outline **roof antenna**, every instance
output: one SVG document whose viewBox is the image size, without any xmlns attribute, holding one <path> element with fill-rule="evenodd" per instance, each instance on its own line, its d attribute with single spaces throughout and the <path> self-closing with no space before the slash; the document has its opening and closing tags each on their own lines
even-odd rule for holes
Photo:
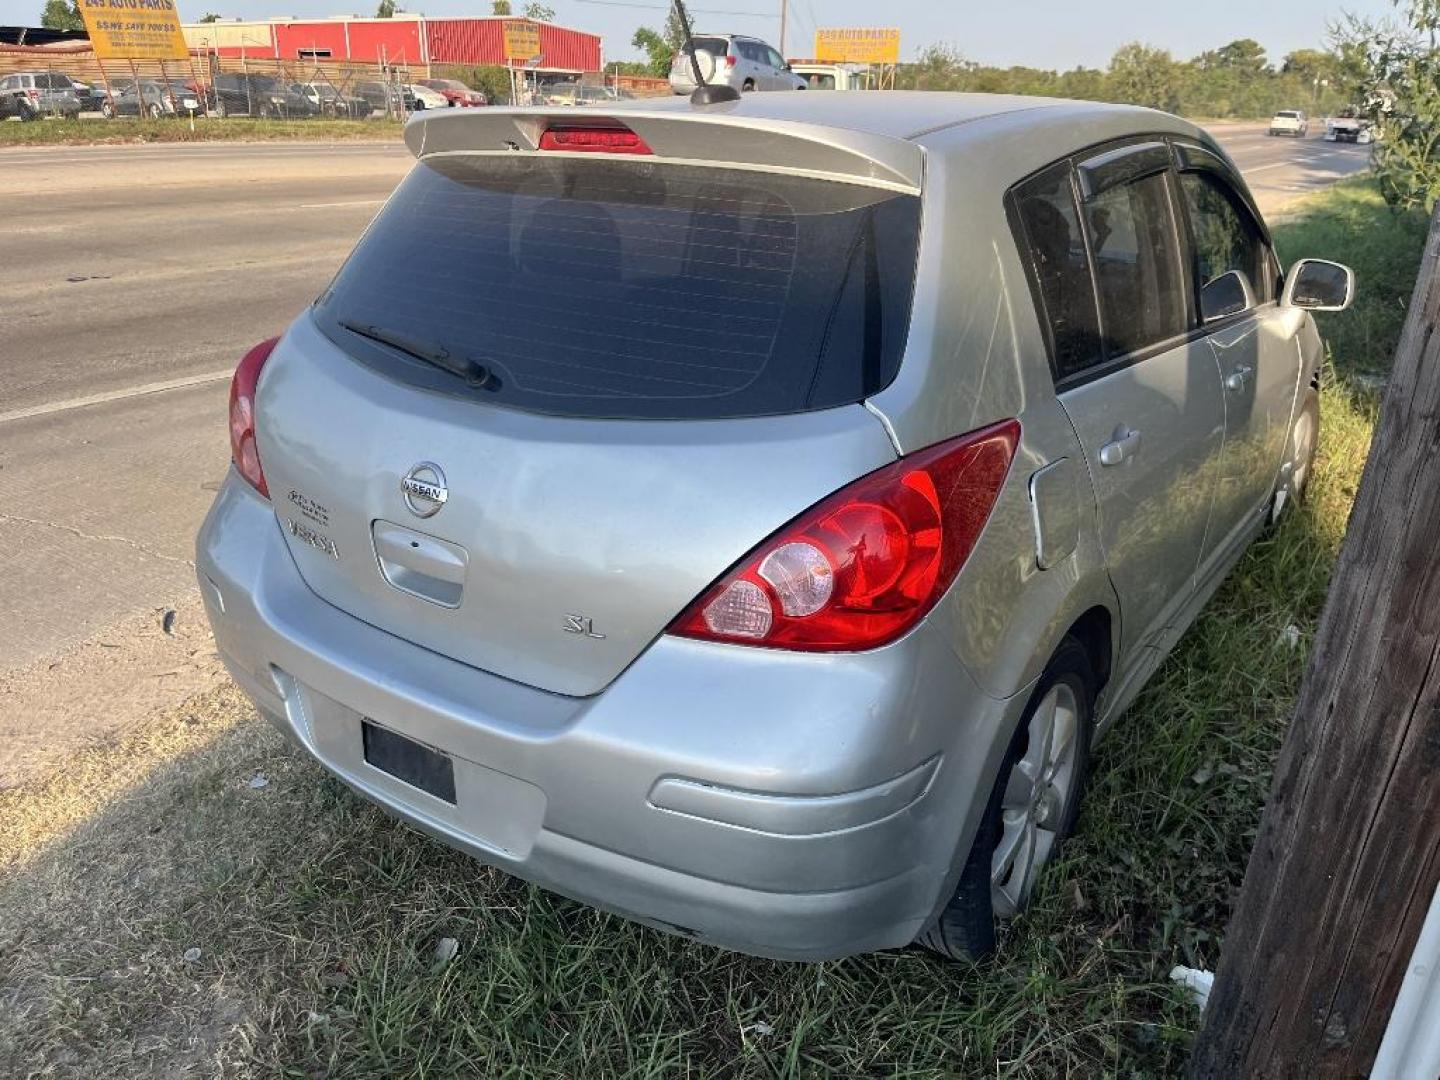
<svg viewBox="0 0 1440 1080">
<path fill-rule="evenodd" d="M 701 71 L 695 50 L 690 22 L 682 0 L 673 0 L 675 10 L 685 36 L 685 46 L 689 55 L 696 86 L 690 98 L 691 105 L 702 106 L 716 104 L 728 101 L 739 100 L 741 95 L 734 87 L 724 84 L 711 84 L 707 82 Z"/>
</svg>

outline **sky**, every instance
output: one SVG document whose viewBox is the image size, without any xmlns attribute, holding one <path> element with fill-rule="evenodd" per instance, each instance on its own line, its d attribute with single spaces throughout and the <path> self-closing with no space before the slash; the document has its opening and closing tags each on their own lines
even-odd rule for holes
<svg viewBox="0 0 1440 1080">
<path fill-rule="evenodd" d="M 793 57 L 811 54 L 814 27 L 899 26 L 903 59 L 910 59 L 925 45 L 944 41 L 979 63 L 1067 69 L 1076 66 L 1104 67 L 1117 46 L 1137 39 L 1169 50 L 1181 60 L 1244 36 L 1260 41 L 1275 62 L 1292 49 L 1323 46 L 1327 27 L 1347 11 L 1376 18 L 1395 12 L 1390 0 L 1086 0 L 1024 0 L 968 2 L 957 0 L 790 0 L 785 53 Z M 557 22 L 601 34 L 607 59 L 637 59 L 629 40 L 638 25 L 662 26 L 666 0 L 545 0 L 555 9 Z M 779 46 L 779 0 L 689 0 L 695 29 L 751 34 Z M 229 17 L 260 18 L 276 15 L 321 16 L 357 11 L 372 15 L 374 0 L 179 0 L 182 20 L 197 20 L 207 9 Z M 434 16 L 488 15 L 489 0 L 400 0 L 400 7 Z M 36 25 L 44 0 L 0 0 L 0 25 Z M 511 0 L 517 12 L 524 0 Z"/>
</svg>

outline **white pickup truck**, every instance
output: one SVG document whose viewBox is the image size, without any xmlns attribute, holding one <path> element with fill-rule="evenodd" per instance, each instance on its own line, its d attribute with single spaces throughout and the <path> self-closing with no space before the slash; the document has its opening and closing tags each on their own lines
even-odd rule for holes
<svg viewBox="0 0 1440 1080">
<path fill-rule="evenodd" d="M 1371 143 L 1372 135 L 1368 120 L 1360 115 L 1358 110 L 1352 107 L 1345 107 L 1326 120 L 1324 139 L 1333 142 L 1346 141 L 1361 144 Z"/>
</svg>

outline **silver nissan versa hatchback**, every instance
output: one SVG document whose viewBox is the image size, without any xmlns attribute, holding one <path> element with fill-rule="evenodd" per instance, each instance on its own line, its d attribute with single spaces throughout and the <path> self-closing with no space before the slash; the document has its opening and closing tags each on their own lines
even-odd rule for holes
<svg viewBox="0 0 1440 1080">
<path fill-rule="evenodd" d="M 1093 741 L 1128 704 L 1265 521 L 1302 490 L 1317 438 L 1320 343 L 1309 311 L 1343 309 L 1354 286 L 1344 266 L 1309 260 L 1284 271 L 1235 166 L 1200 128 L 1137 108 L 1027 98 L 894 93 L 758 95 L 719 105 L 643 101 L 578 118 L 572 109 L 453 110 L 417 115 L 405 135 L 418 160 L 327 289 L 283 336 L 248 352 L 234 376 L 229 416 L 234 465 L 198 537 L 198 574 L 221 655 L 261 712 L 357 792 L 443 840 L 544 887 L 671 931 L 753 954 L 811 960 L 920 942 L 952 956 L 991 950 L 995 923 L 1024 908 L 1040 869 L 1075 823 Z"/>
</svg>

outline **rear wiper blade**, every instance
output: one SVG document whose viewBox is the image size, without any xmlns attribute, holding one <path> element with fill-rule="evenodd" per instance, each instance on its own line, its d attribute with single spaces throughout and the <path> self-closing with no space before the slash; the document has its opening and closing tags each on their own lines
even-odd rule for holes
<svg viewBox="0 0 1440 1080">
<path fill-rule="evenodd" d="M 489 387 L 495 382 L 488 367 L 472 359 L 456 356 L 444 345 L 423 341 L 398 332 L 373 325 L 340 319 L 339 325 L 357 335 L 397 350 L 405 354 L 463 379 L 476 387 Z"/>
</svg>

